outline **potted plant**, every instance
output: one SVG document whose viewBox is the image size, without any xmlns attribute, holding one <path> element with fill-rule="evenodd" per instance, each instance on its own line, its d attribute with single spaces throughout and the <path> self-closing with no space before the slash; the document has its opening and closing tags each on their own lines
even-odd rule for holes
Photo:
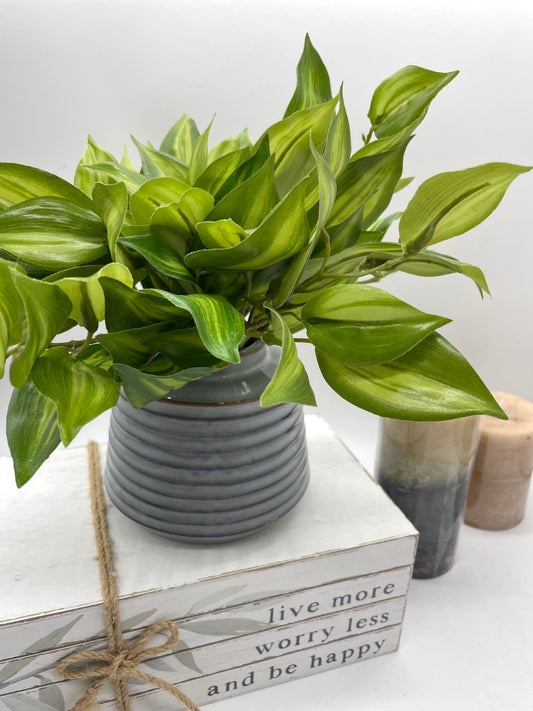
<svg viewBox="0 0 533 711">
<path fill-rule="evenodd" d="M 274 360 L 270 355 L 258 397 L 262 406 L 316 404 L 294 342 L 302 339 L 313 344 L 324 379 L 343 399 L 380 415 L 402 419 L 437 420 L 482 413 L 506 417 L 470 365 L 437 330 L 449 320 L 414 308 L 373 284 L 399 270 L 423 277 L 460 273 L 473 280 L 482 294 L 488 290 L 482 270 L 435 250 L 436 245 L 476 226 L 495 209 L 513 179 L 530 168 L 497 162 L 435 176 L 422 183 L 402 213 L 386 214 L 392 196 L 412 180 L 402 177 L 403 155 L 434 97 L 457 75 L 408 65 L 378 85 L 369 109 L 370 129 L 354 152 L 341 90 L 333 97 L 326 68 L 307 36 L 297 71 L 297 86 L 283 117 L 253 142 L 245 131 L 208 149 L 209 127 L 201 134 L 193 120 L 184 115 L 168 132 L 159 148 L 134 140 L 143 167 L 137 171 L 126 153 L 120 162 L 90 138 L 72 184 L 42 170 L 13 163 L 0 163 L 0 367 L 8 358 L 14 390 L 7 417 L 7 433 L 19 487 L 25 484 L 61 441 L 66 447 L 83 425 L 117 403 L 121 389 L 130 409 L 147 407 L 184 387 L 185 401 L 195 400 L 189 383 L 199 380 L 213 397 L 214 380 L 241 382 L 233 373 L 247 347 L 262 351 L 262 343 L 282 346 Z M 388 227 L 399 218 L 399 241 L 388 239 Z M 85 330 L 82 338 L 71 337 L 70 329 L 76 325 Z"/>
</svg>

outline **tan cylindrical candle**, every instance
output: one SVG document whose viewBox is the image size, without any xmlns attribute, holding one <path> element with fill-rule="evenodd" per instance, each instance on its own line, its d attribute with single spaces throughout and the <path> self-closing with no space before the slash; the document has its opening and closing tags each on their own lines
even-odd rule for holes
<svg viewBox="0 0 533 711">
<path fill-rule="evenodd" d="M 523 519 L 533 467 L 533 404 L 519 397 L 504 393 L 497 392 L 492 393 L 509 418 L 507 421 L 489 417 L 484 418 L 478 450 L 473 469 L 466 505 L 465 522 L 472 526 L 489 530 L 502 530 L 514 527 Z"/>
</svg>

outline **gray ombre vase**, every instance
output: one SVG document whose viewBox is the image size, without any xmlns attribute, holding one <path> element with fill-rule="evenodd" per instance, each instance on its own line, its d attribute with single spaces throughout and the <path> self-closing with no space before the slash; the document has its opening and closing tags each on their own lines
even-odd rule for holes
<svg viewBox="0 0 533 711">
<path fill-rule="evenodd" d="M 241 363 L 229 366 L 203 379 L 190 383 L 166 397 L 141 409 L 134 409 L 122 394 L 112 413 L 105 479 L 107 492 L 115 505 L 130 518 L 159 534 L 184 542 L 211 543 L 233 540 L 252 534 L 287 512 L 297 503 L 306 490 L 309 474 L 302 407 L 293 403 L 264 408 L 259 405 L 259 398 L 274 373 L 281 349 L 257 341 L 241 353 Z"/>
</svg>

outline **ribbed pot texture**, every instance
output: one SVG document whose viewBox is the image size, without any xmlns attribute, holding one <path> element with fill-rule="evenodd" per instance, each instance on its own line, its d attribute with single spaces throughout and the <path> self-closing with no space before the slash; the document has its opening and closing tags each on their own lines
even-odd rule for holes
<svg viewBox="0 0 533 711">
<path fill-rule="evenodd" d="M 240 364 L 231 365 L 140 409 L 134 409 L 122 394 L 112 413 L 105 480 L 107 492 L 115 505 L 127 516 L 161 535 L 184 542 L 215 543 L 241 538 L 256 532 L 291 509 L 304 494 L 309 476 L 302 406 L 292 404 L 283 404 L 266 408 L 260 407 L 259 398 L 274 373 L 281 350 L 258 341 L 243 351 Z"/>
</svg>

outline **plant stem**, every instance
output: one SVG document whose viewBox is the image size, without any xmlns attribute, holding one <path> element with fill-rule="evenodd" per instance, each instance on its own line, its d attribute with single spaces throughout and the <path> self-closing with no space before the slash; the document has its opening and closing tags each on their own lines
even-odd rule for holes
<svg viewBox="0 0 533 711">
<path fill-rule="evenodd" d="M 87 338 L 83 341 L 79 340 L 78 341 L 74 340 L 62 342 L 51 342 L 48 347 L 49 348 L 63 347 L 68 349 L 70 353 L 76 351 L 76 355 L 85 350 L 91 345 L 94 334 L 93 332 L 92 334 L 88 334 Z"/>
<path fill-rule="evenodd" d="M 263 332 L 255 331 L 248 329 L 245 332 L 245 336 L 251 338 L 257 338 L 261 339 L 262 338 L 264 334 Z"/>
<path fill-rule="evenodd" d="M 390 273 L 396 271 L 403 263 L 409 259 L 408 255 L 403 255 L 392 260 L 386 261 L 381 265 L 353 274 L 320 273 L 307 282 L 304 282 L 299 289 L 299 293 L 307 293 L 315 290 L 316 283 L 319 279 L 326 280 L 359 279 L 366 276 L 370 276 L 374 277 L 374 281 L 379 281 Z"/>
<path fill-rule="evenodd" d="M 76 350 L 73 355 L 77 357 L 79 357 L 82 353 L 86 351 L 93 341 L 93 337 L 95 332 L 94 331 L 92 332 L 88 332 L 87 335 L 86 339 L 82 342 L 82 344 L 79 349 Z"/>
</svg>

